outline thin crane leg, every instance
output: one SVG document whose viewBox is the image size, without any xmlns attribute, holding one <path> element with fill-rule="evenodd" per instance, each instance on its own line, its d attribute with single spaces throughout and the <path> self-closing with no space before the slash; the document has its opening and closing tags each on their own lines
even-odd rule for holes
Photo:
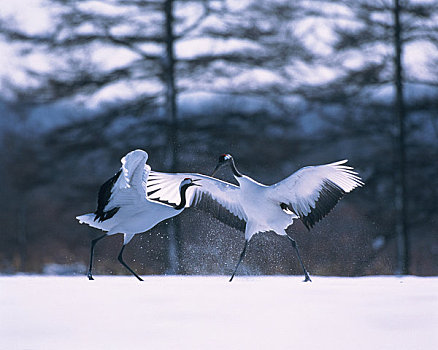
<svg viewBox="0 0 438 350">
<path fill-rule="evenodd" d="M 288 235 L 286 235 L 290 241 L 291 241 L 292 245 L 296 251 L 299 261 L 303 269 L 304 274 L 305 278 L 304 282 L 308 282 L 307 281 L 311 282 L 311 280 L 307 271 L 302 261 L 298 248 L 298 246 L 295 240 L 293 239 Z"/>
<path fill-rule="evenodd" d="M 123 245 L 121 250 L 118 256 L 118 258 L 119 262 L 133 274 L 139 281 L 143 281 L 143 279 L 138 276 L 124 261 L 123 258 L 123 252 L 126 245 Z"/>
<path fill-rule="evenodd" d="M 229 281 L 230 282 L 232 281 L 237 270 L 245 255 L 247 247 L 249 241 L 247 240 L 245 240 L 245 244 L 242 252 L 240 256 L 239 260 L 231 277 Z"/>
<path fill-rule="evenodd" d="M 97 242 L 108 235 L 104 234 L 103 235 L 98 237 L 98 238 L 92 240 L 91 243 L 90 261 L 89 268 L 87 275 L 89 280 L 94 280 L 93 276 L 92 275 L 92 266 L 94 253 L 94 249 Z"/>
</svg>

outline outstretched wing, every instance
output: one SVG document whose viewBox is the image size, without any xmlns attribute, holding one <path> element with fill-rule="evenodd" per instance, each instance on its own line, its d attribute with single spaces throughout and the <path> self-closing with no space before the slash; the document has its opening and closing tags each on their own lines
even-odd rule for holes
<svg viewBox="0 0 438 350">
<path fill-rule="evenodd" d="M 126 155 L 121 160 L 122 165 L 119 171 L 110 179 L 100 187 L 98 195 L 98 204 L 94 220 L 101 222 L 113 217 L 117 212 L 121 206 L 126 206 L 140 204 L 147 201 L 146 188 L 147 177 L 150 171 L 150 167 L 146 163 L 149 154 L 142 150 L 135 150 Z"/>
<path fill-rule="evenodd" d="M 191 206 L 207 212 L 217 219 L 234 228 L 244 231 L 247 218 L 239 202 L 239 187 L 235 185 L 205 175 L 190 173 L 166 173 L 151 171 L 148 178 L 147 185 L 147 194 L 149 199 L 163 203 L 175 205 L 180 203 L 179 184 L 186 178 L 190 178 L 201 186 L 189 187 L 186 193 L 187 199 L 187 206 Z"/>
<path fill-rule="evenodd" d="M 123 176 L 121 176 L 116 184 L 120 190 L 133 189 L 132 193 L 136 195 L 139 200 L 146 200 L 147 196 L 146 189 L 146 184 L 149 174 L 151 170 L 150 166 L 146 164 L 148 158 L 148 154 L 142 150 L 136 150 L 129 152 L 126 156 L 121 159 L 122 167 L 121 169 Z"/>
<path fill-rule="evenodd" d="M 324 165 L 304 167 L 280 182 L 271 186 L 273 198 L 278 199 L 287 206 L 287 208 L 297 214 L 309 230 L 312 227 L 326 215 L 331 211 L 344 194 L 350 192 L 355 188 L 364 184 L 356 172 L 354 172 L 352 167 L 344 165 L 348 160 L 343 160 L 333 163 Z"/>
</svg>

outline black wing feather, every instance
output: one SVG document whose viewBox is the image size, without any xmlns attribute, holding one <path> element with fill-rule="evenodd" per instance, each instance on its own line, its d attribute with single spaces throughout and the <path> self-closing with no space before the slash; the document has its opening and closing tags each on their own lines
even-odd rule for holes
<svg viewBox="0 0 438 350">
<path fill-rule="evenodd" d="M 212 196 L 205 192 L 197 191 L 194 196 L 191 205 L 195 208 L 203 211 L 208 213 L 216 219 L 233 228 L 240 231 L 245 232 L 246 225 L 246 221 L 242 219 L 235 215 L 223 206 L 218 202 L 212 198 Z"/>
<path fill-rule="evenodd" d="M 330 212 L 338 202 L 342 198 L 346 192 L 340 187 L 333 182 L 329 180 L 325 180 L 321 189 L 318 200 L 315 203 L 315 208 L 311 208 L 311 212 L 306 215 L 299 215 L 306 228 L 310 230 L 313 226 Z"/>
<path fill-rule="evenodd" d="M 98 220 L 100 222 L 104 221 L 114 216 L 120 208 L 118 207 L 113 208 L 109 211 L 105 211 L 105 207 L 106 207 L 110 199 L 112 192 L 113 187 L 120 175 L 122 170 L 119 170 L 116 174 L 104 183 L 100 188 L 98 194 L 98 199 L 97 210 L 94 212 L 95 216 L 94 221 Z"/>
</svg>

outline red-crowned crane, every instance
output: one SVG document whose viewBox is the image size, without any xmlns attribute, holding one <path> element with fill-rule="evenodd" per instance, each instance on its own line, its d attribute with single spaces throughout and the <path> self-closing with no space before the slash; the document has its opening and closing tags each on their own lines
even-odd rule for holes
<svg viewBox="0 0 438 350">
<path fill-rule="evenodd" d="M 94 249 L 97 242 L 107 236 L 119 233 L 124 233 L 124 241 L 118 257 L 119 262 L 133 274 L 138 280 L 143 281 L 123 260 L 123 252 L 125 247 L 136 234 L 145 232 L 164 220 L 175 216 L 182 212 L 186 205 L 186 190 L 192 186 L 199 186 L 189 178 L 181 178 L 177 187 L 179 199 L 178 203 L 171 205 L 149 200 L 146 191 L 146 184 L 150 170 L 147 164 L 148 154 L 142 150 L 134 150 L 121 159 L 122 166 L 118 172 L 101 186 L 98 195 L 98 203 L 97 210 L 93 213 L 82 215 L 77 217 L 80 223 L 85 223 L 92 227 L 108 232 L 91 241 L 90 263 L 87 277 L 93 281 L 92 270 Z"/>
<path fill-rule="evenodd" d="M 172 174 L 151 171 L 147 185 L 147 189 L 150 199 L 170 203 L 175 203 L 177 199 L 177 187 L 181 180 L 187 177 L 197 180 L 202 180 L 202 186 L 188 190 L 187 204 L 206 210 L 221 221 L 245 233 L 245 243 L 238 262 L 230 279 L 232 281 L 237 270 L 245 255 L 249 241 L 256 233 L 272 231 L 289 239 L 296 252 L 305 277 L 305 281 L 312 281 L 303 263 L 295 240 L 286 233 L 286 229 L 297 219 L 301 219 L 305 226 L 309 229 L 317 222 L 330 212 L 343 195 L 364 184 L 359 176 L 351 167 L 344 165 L 348 160 L 340 161 L 324 165 L 304 167 L 278 183 L 269 186 L 262 184 L 239 172 L 236 167 L 232 156 L 226 153 L 220 157 L 212 176 L 223 166 L 229 165 L 239 186 L 203 175 L 186 173 Z"/>
</svg>

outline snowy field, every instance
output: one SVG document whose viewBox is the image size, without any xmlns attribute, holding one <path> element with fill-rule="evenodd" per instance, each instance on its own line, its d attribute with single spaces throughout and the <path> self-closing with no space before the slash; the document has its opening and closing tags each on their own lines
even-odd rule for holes
<svg viewBox="0 0 438 350">
<path fill-rule="evenodd" d="M 143 284 L 131 276 L 112 277 L 95 275 L 95 281 L 89 281 L 84 277 L 0 276 L 0 349 L 243 349 L 368 349 L 438 349 L 438 277 L 429 278 L 409 277 L 366 277 L 362 278 L 312 277 L 314 283 L 301 283 L 302 277 L 238 277 L 230 284 L 226 276 L 204 277 L 145 277 Z"/>
</svg>

